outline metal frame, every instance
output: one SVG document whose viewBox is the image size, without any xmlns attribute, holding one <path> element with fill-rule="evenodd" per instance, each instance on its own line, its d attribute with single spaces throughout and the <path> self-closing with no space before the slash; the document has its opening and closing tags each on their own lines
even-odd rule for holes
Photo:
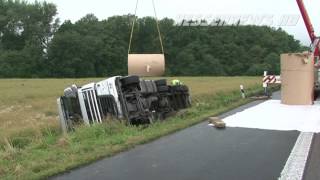
<svg viewBox="0 0 320 180">
<path fill-rule="evenodd" d="M 68 121 L 65 115 L 64 109 L 63 106 L 61 99 L 62 98 L 58 98 L 57 100 L 58 110 L 60 122 L 61 127 L 63 132 L 66 133 L 68 130 L 68 125 L 67 121 Z"/>
<path fill-rule="evenodd" d="M 78 94 L 80 106 L 82 114 L 83 119 L 85 122 L 85 123 L 89 125 L 91 122 L 89 121 L 92 121 L 92 123 L 100 123 L 102 122 L 101 113 L 98 102 L 96 94 L 95 83 L 91 83 L 78 90 Z M 89 112 L 91 117 L 88 116 L 88 114 Z M 87 101 L 87 105 L 86 103 Z"/>
</svg>

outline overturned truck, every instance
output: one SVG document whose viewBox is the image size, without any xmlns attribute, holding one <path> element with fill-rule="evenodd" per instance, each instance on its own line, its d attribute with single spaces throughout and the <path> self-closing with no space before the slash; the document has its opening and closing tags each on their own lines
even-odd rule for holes
<svg viewBox="0 0 320 180">
<path fill-rule="evenodd" d="M 61 128 L 65 133 L 73 129 L 75 125 L 83 123 L 89 125 L 95 123 L 101 123 L 107 119 L 115 119 L 124 120 L 128 124 L 136 125 L 153 123 L 154 121 L 163 120 L 175 112 L 190 107 L 191 103 L 189 89 L 187 86 L 176 82 L 171 85 L 168 85 L 166 79 L 154 80 L 144 80 L 137 76 L 128 76 L 124 77 L 120 76 L 115 76 L 96 83 L 92 83 L 79 87 L 73 85 L 64 90 L 64 95 L 57 99 Z"/>
</svg>

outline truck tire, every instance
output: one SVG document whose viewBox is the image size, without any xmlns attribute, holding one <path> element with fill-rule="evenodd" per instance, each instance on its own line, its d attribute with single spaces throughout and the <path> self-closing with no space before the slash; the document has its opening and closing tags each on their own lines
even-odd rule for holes
<svg viewBox="0 0 320 180">
<path fill-rule="evenodd" d="M 181 91 L 180 90 L 180 86 L 178 85 L 176 86 L 171 86 L 171 90 L 175 92 Z"/>
<path fill-rule="evenodd" d="M 153 82 L 155 81 L 149 80 L 141 80 L 140 83 L 141 92 L 144 94 L 153 94 L 157 92 L 157 87 L 155 83 Z"/>
<path fill-rule="evenodd" d="M 140 79 L 139 76 L 129 76 L 127 77 L 126 77 L 122 79 L 121 80 L 123 86 L 127 86 L 132 84 L 136 84 L 140 83 Z"/>
<path fill-rule="evenodd" d="M 158 86 L 167 86 L 167 82 L 166 79 L 161 79 L 159 80 L 155 80 L 155 84 Z"/>
<path fill-rule="evenodd" d="M 189 91 L 188 87 L 183 85 L 182 87 L 181 85 L 181 90 L 184 92 L 188 92 Z"/>
<path fill-rule="evenodd" d="M 158 92 L 162 93 L 163 92 L 168 92 L 169 91 L 169 87 L 167 86 L 158 86 L 157 90 L 158 88 Z"/>
</svg>

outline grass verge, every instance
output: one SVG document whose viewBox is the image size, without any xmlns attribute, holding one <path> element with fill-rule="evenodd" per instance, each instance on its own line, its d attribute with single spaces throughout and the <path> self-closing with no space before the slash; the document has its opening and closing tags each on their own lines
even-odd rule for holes
<svg viewBox="0 0 320 180">
<path fill-rule="evenodd" d="M 33 133 L 38 134 L 40 133 L 42 129 L 54 128 L 58 129 L 59 127 L 56 99 L 62 95 L 65 88 L 73 84 L 82 85 L 92 82 L 97 82 L 105 78 L 91 78 L 89 79 L 0 79 L 0 143 L 5 138 L 10 138 L 17 133 L 23 135 L 23 131 L 28 131 L 27 136 Z M 227 92 L 239 89 L 239 85 L 242 84 L 247 88 L 261 83 L 261 77 L 165 77 L 169 83 L 172 79 L 179 79 L 190 88 L 193 99 L 206 95 L 212 95 L 221 91 Z M 165 78 L 163 77 L 153 78 L 156 79 Z"/>
<path fill-rule="evenodd" d="M 39 179 L 48 177 L 64 171 L 84 165 L 99 159 L 110 156 L 129 149 L 139 145 L 188 127 L 203 121 L 206 117 L 220 114 L 251 101 L 250 99 L 242 99 L 240 95 L 239 91 L 230 91 L 226 93 L 217 93 L 214 95 L 205 95 L 193 100 L 193 107 L 187 110 L 184 114 L 167 120 L 163 122 L 159 122 L 146 127 L 126 126 L 119 122 L 111 122 L 103 124 L 94 125 L 91 127 L 80 127 L 68 135 L 62 136 L 58 130 L 49 128 L 39 131 L 36 136 L 34 134 L 29 136 L 26 134 L 16 136 L 6 140 L 0 147 L 0 179 Z M 261 87 L 257 85 L 247 90 L 248 95 L 256 94 L 261 92 Z"/>
</svg>

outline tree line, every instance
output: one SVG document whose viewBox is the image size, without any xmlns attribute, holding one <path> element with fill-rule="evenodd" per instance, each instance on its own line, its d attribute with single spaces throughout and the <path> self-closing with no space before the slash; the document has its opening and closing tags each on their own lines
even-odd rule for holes
<svg viewBox="0 0 320 180">
<path fill-rule="evenodd" d="M 134 15 L 113 16 L 101 21 L 91 13 L 74 23 L 68 20 L 60 24 L 57 16 L 57 9 L 54 4 L 45 2 L 28 3 L 24 1 L 0 0 L 0 77 L 4 78 L 15 77 L 29 78 L 34 77 L 102 77 L 127 74 L 127 64 L 128 44 Z M 266 70 L 278 74 L 280 70 L 280 54 L 286 52 L 297 52 L 305 49 L 298 40 L 281 29 L 277 29 L 265 26 L 218 26 L 214 27 L 194 26 L 187 27 L 176 25 L 173 19 L 163 18 L 159 22 L 163 40 L 166 60 L 166 76 L 202 76 L 206 75 L 223 76 L 248 75 L 260 75 Z M 159 53 L 161 49 L 158 37 L 155 18 L 150 17 L 137 18 L 137 23 L 134 30 L 132 42 L 132 53 Z"/>
</svg>

